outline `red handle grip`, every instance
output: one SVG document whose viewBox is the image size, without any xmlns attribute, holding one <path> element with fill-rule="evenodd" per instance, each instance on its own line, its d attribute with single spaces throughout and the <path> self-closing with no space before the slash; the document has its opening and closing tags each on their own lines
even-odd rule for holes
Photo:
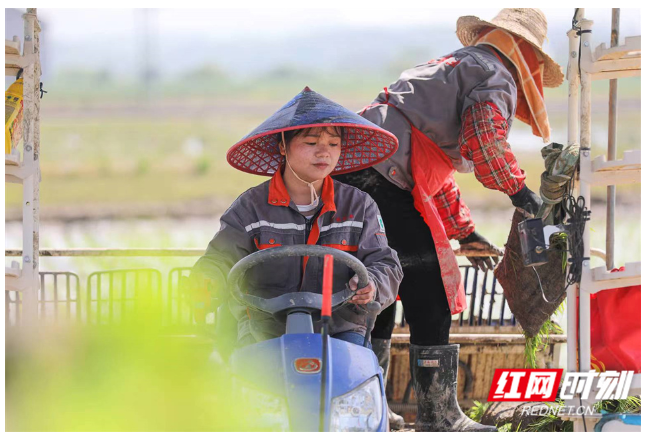
<svg viewBox="0 0 646 440">
<path fill-rule="evenodd" d="M 334 259 L 332 255 L 328 254 L 324 258 L 323 276 L 322 295 L 323 293 L 321 316 L 331 317 L 332 287 L 333 289 L 333 265 Z"/>
</svg>

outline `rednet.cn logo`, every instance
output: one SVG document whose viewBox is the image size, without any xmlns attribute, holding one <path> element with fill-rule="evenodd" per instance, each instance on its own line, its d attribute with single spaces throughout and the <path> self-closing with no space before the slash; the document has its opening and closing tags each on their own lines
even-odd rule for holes
<svg viewBox="0 0 646 440">
<path fill-rule="evenodd" d="M 561 377 L 563 373 L 563 369 L 543 369 L 539 370 L 525 369 L 496 369 L 489 395 L 487 400 L 492 402 L 499 401 L 517 402 L 540 401 L 555 401 Z"/>
<path fill-rule="evenodd" d="M 487 401 L 494 402 L 555 402 L 563 373 L 563 369 L 496 369 Z M 634 372 L 630 371 L 607 371 L 599 373 L 592 371 L 587 372 L 569 372 L 565 374 L 559 398 L 564 399 L 570 399 L 579 394 L 582 399 L 587 399 L 593 389 L 596 391 L 596 400 L 619 399 L 624 399 L 628 396 Z"/>
</svg>

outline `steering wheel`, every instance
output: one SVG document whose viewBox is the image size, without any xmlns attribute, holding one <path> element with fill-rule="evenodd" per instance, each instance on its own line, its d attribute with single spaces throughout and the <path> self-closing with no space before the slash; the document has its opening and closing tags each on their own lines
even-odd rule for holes
<svg viewBox="0 0 646 440">
<path fill-rule="evenodd" d="M 243 293 L 240 288 L 239 284 L 247 270 L 259 264 L 272 260 L 288 257 L 323 257 L 327 254 L 333 255 L 335 261 L 343 263 L 358 275 L 358 289 L 365 287 L 369 283 L 368 273 L 363 263 L 355 257 L 346 252 L 332 248 L 316 245 L 294 245 L 265 249 L 251 254 L 238 261 L 231 269 L 228 276 L 228 282 L 232 295 L 240 302 L 250 308 L 270 314 L 277 318 L 283 317 L 290 311 L 302 311 L 314 314 L 321 311 L 322 303 L 322 294 L 310 292 L 300 292 L 286 293 L 274 298 L 265 298 Z M 332 310 L 338 309 L 356 293 L 347 288 L 332 294 Z"/>
</svg>

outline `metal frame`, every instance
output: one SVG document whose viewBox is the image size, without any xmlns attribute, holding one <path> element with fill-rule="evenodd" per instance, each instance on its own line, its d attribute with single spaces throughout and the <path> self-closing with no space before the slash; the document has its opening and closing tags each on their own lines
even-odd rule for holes
<svg viewBox="0 0 646 440">
<path fill-rule="evenodd" d="M 27 8 L 27 12 L 23 15 L 24 25 L 24 55 L 12 55 L 5 59 L 5 75 L 16 75 L 18 68 L 23 68 L 23 147 L 22 162 L 18 161 L 19 155 L 14 151 L 5 158 L 5 182 L 23 184 L 23 228 L 22 267 L 12 263 L 11 267 L 5 269 L 5 285 L 8 290 L 23 292 L 22 302 L 23 320 L 26 325 L 35 325 L 38 318 L 39 264 L 39 188 L 40 176 L 39 161 L 40 139 L 40 94 L 39 27 L 36 8 Z M 15 38 L 10 44 L 14 48 L 17 42 Z"/>
<path fill-rule="evenodd" d="M 607 186 L 608 203 L 606 214 L 607 222 L 606 239 L 606 266 L 591 268 L 589 259 L 583 262 L 581 284 L 570 287 L 568 291 L 568 318 L 567 363 L 568 371 L 590 371 L 591 359 L 591 344 L 590 295 L 605 289 L 641 284 L 641 263 L 628 263 L 624 272 L 614 273 L 609 272 L 614 266 L 614 245 L 615 184 L 639 182 L 641 175 L 640 151 L 626 152 L 622 160 L 616 160 L 616 115 L 617 104 L 616 79 L 641 75 L 641 58 L 640 37 L 627 37 L 624 46 L 618 46 L 619 26 L 619 9 L 613 9 L 612 22 L 611 47 L 607 49 L 604 43 L 592 52 L 592 21 L 584 18 L 584 9 L 578 9 L 575 20 L 580 28 L 580 33 L 573 29 L 568 32 L 570 55 L 568 65 L 569 98 L 568 103 L 568 144 L 580 143 L 580 174 L 575 183 L 580 195 L 590 202 L 591 186 Z M 603 156 L 591 159 L 591 89 L 592 81 L 610 79 L 608 153 L 607 159 Z M 594 254 L 590 246 L 590 229 L 586 227 L 583 238 L 584 244 L 584 258 Z M 641 390 L 641 374 L 634 374 L 630 394 L 639 394 Z M 573 417 L 576 431 L 589 430 L 580 417 Z M 594 399 L 583 401 L 577 398 L 565 405 L 593 405 Z M 577 304 L 580 313 L 577 318 Z"/>
</svg>

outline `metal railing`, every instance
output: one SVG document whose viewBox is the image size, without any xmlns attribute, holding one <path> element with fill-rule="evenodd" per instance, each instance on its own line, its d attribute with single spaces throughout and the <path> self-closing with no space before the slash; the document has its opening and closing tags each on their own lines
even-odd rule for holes
<svg viewBox="0 0 646 440">
<path fill-rule="evenodd" d="M 165 310 L 167 322 L 172 326 L 177 326 L 181 327 L 193 325 L 193 320 L 189 302 L 186 299 L 187 286 L 183 285 L 190 274 L 191 267 L 177 267 L 169 271 L 168 277 L 166 306 Z"/>
<path fill-rule="evenodd" d="M 490 271 L 482 272 L 470 266 L 463 266 L 464 272 L 464 280 L 465 290 L 469 303 L 468 311 L 461 312 L 458 319 L 459 326 L 469 325 L 470 326 L 512 326 L 516 324 L 515 318 L 509 309 L 506 305 L 506 301 L 501 289 L 497 290 L 499 286 L 496 279 Z"/>
<path fill-rule="evenodd" d="M 505 299 L 502 288 L 499 284 L 491 271 L 484 272 L 470 266 L 460 266 L 463 276 L 464 287 L 468 306 L 466 310 L 453 317 L 452 327 L 466 328 L 481 327 L 512 327 L 516 325 L 516 320 L 509 308 Z M 396 324 L 401 327 L 406 327 L 405 315 L 401 317 Z"/>
<path fill-rule="evenodd" d="M 38 303 L 38 318 L 47 322 L 81 322 L 81 307 L 80 303 L 81 289 L 79 276 L 72 272 L 40 272 L 40 285 Z M 20 325 L 23 319 L 22 312 L 22 293 L 14 291 L 5 291 L 5 318 L 6 326 Z"/>
<path fill-rule="evenodd" d="M 142 269 L 123 269 L 100 271 L 93 272 L 88 276 L 86 292 L 87 298 L 85 306 L 85 322 L 89 324 L 113 324 L 127 320 L 129 316 L 135 315 L 140 311 L 140 307 L 154 308 L 161 309 L 162 299 L 162 275 L 157 269 L 144 268 Z"/>
<path fill-rule="evenodd" d="M 159 270 L 151 268 L 105 270 L 89 273 L 86 283 L 81 283 L 79 276 L 72 272 L 41 272 L 41 286 L 38 303 L 40 319 L 57 321 L 63 317 L 68 321 L 96 325 L 116 324 L 124 321 L 138 312 L 144 298 L 147 307 L 156 307 L 159 314 L 161 325 L 183 332 L 193 326 L 191 307 L 184 282 L 190 274 L 191 267 L 176 267 L 169 270 L 166 278 Z M 483 272 L 469 266 L 461 266 L 468 308 L 454 319 L 454 325 L 460 327 L 513 326 L 517 323 L 508 308 L 501 289 L 491 271 Z M 143 257 L 202 256 L 204 251 L 200 249 L 63 249 L 53 250 L 41 249 L 40 254 L 44 257 L 106 257 Z M 5 312 L 7 325 L 21 325 L 21 293 L 5 291 Z M 20 256 L 20 250 L 5 250 L 5 256 Z M 405 318 L 398 323 L 405 326 Z M 86 292 L 80 292 L 83 284 Z"/>
</svg>

